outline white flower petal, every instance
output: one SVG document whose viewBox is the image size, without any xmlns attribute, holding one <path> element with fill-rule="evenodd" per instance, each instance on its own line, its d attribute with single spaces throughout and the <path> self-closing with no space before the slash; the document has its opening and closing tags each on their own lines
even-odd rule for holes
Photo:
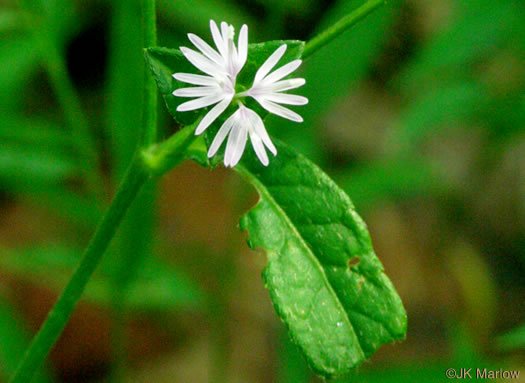
<svg viewBox="0 0 525 383">
<path fill-rule="evenodd" d="M 281 106 L 271 101 L 266 100 L 264 97 L 257 97 L 256 99 L 260 104 L 264 108 L 271 113 L 275 114 L 289 120 L 297 122 L 303 122 L 303 118 L 301 116 L 287 108 Z"/>
<path fill-rule="evenodd" d="M 246 112 L 250 119 L 251 125 L 258 137 L 260 137 L 263 142 L 270 151 L 275 155 L 278 153 L 266 130 L 263 122 L 261 118 L 257 113 L 250 109 L 246 107 Z"/>
<path fill-rule="evenodd" d="M 216 93 L 218 89 L 217 86 L 203 86 L 199 87 L 180 88 L 171 93 L 175 96 L 182 97 L 200 97 L 212 95 Z"/>
<path fill-rule="evenodd" d="M 209 106 L 218 102 L 224 98 L 223 94 L 218 93 L 213 95 L 207 96 L 186 102 L 181 104 L 177 107 L 177 111 L 180 112 L 195 110 Z"/>
<path fill-rule="evenodd" d="M 196 67 L 203 72 L 208 74 L 214 77 L 218 77 L 222 76 L 224 72 L 222 68 L 214 63 L 203 55 L 195 51 L 185 47 L 181 47 L 180 50 L 189 61 Z"/>
<path fill-rule="evenodd" d="M 287 48 L 287 44 L 283 44 L 266 60 L 256 73 L 254 81 L 254 85 L 256 84 L 264 78 L 283 56 Z"/>
<path fill-rule="evenodd" d="M 213 39 L 218 50 L 223 58 L 228 56 L 226 43 L 223 39 L 221 34 L 216 24 L 213 20 L 210 20 L 210 27 L 212 34 Z"/>
<path fill-rule="evenodd" d="M 273 83 L 280 80 L 288 75 L 294 71 L 301 65 L 302 61 L 303 60 L 295 60 L 278 69 L 264 78 L 263 83 Z"/>
<path fill-rule="evenodd" d="M 233 125 L 227 141 L 225 153 L 224 158 L 224 163 L 227 168 L 232 161 L 234 153 L 236 148 L 238 137 L 240 137 L 240 132 L 242 128 L 241 122 L 238 114 L 233 121 Z"/>
<path fill-rule="evenodd" d="M 206 56 L 211 60 L 215 62 L 216 64 L 221 65 L 223 64 L 223 60 L 219 53 L 216 51 L 203 40 L 195 34 L 189 33 L 188 37 L 193 44 Z"/>
<path fill-rule="evenodd" d="M 239 72 L 244 65 L 246 63 L 248 51 L 248 28 L 246 24 L 244 24 L 241 28 L 239 35 L 238 42 L 238 60 L 237 64 Z"/>
<path fill-rule="evenodd" d="M 261 163 L 266 167 L 269 163 L 268 154 L 267 156 L 266 150 L 263 143 L 261 139 L 253 129 L 249 134 L 252 145 L 252 146 L 255 152 Z"/>
<path fill-rule="evenodd" d="M 246 144 L 248 132 L 248 127 L 246 124 L 249 122 L 245 119 L 242 118 L 238 120 L 238 128 L 237 132 L 233 131 L 230 135 L 228 142 L 228 145 L 230 145 L 230 140 L 232 140 L 232 151 L 231 156 L 229 160 L 229 166 L 234 167 L 239 161 L 244 151 Z"/>
<path fill-rule="evenodd" d="M 217 81 L 216 79 L 212 77 L 195 74 L 183 73 L 176 73 L 172 75 L 176 80 L 187 83 L 195 85 L 205 85 L 209 86 L 213 85 L 217 85 Z"/>
<path fill-rule="evenodd" d="M 231 36 L 231 31 L 228 24 L 224 21 L 220 23 L 222 37 L 224 42 L 226 42 L 234 36 Z"/>
<path fill-rule="evenodd" d="M 200 122 L 195 131 L 195 135 L 199 135 L 206 130 L 229 105 L 233 96 L 233 95 L 226 98 L 212 108 L 205 116 Z"/>
<path fill-rule="evenodd" d="M 275 83 L 271 85 L 271 91 L 276 92 L 280 92 L 289 90 L 297 88 L 304 85 L 306 81 L 302 78 L 295 78 L 293 79 L 289 79 L 276 82 Z"/>
<path fill-rule="evenodd" d="M 264 96 L 265 99 L 279 104 L 294 105 L 304 105 L 308 103 L 308 99 L 302 96 L 283 93 L 271 93 Z"/>
<path fill-rule="evenodd" d="M 238 111 L 236 111 L 233 115 L 228 118 L 223 124 L 216 135 L 209 149 L 207 154 L 209 158 L 213 157 L 215 155 L 222 144 L 226 137 L 230 132 L 233 126 L 234 121 L 236 120 Z"/>
</svg>

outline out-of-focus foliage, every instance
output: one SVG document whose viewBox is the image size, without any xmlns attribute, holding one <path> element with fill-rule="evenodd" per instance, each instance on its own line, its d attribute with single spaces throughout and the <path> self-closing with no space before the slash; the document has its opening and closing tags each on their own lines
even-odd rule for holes
<svg viewBox="0 0 525 383">
<path fill-rule="evenodd" d="M 12 373 L 16 367 L 25 350 L 29 343 L 30 335 L 23 325 L 23 322 L 16 311 L 4 297 L 0 297 L 0 364 L 2 368 L 0 371 L 0 378 L 4 379 Z M 50 377 L 42 369 L 36 375 L 33 381 L 36 383 L 47 383 L 52 381 Z"/>
<path fill-rule="evenodd" d="M 302 90 L 311 102 L 302 109 L 304 124 L 285 123 L 273 117 L 266 122 L 271 133 L 321 165 L 351 198 L 369 226 L 376 252 L 406 305 L 409 321 L 407 341 L 385 348 L 343 381 L 376 382 L 444 381 L 446 368 L 476 366 L 523 370 L 523 340 L 525 269 L 525 30 L 523 1 L 395 0 L 388 4 L 303 63 L 301 74 L 308 81 Z M 36 327 L 46 306 L 40 294 L 31 300 L 24 285 L 28 282 L 55 292 L 72 272 L 79 251 L 48 251 L 52 249 L 82 249 L 89 238 L 132 154 L 138 136 L 143 68 L 138 0 L 6 0 L 0 3 L 0 243 L 0 287 L 4 293 L 0 307 L 0 380 L 12 371 L 29 337 L 27 329 Z M 153 184 L 138 201 L 86 295 L 99 310 L 118 309 L 122 296 L 135 321 L 119 321 L 128 333 L 128 381 L 266 382 L 276 378 L 280 383 L 316 381 L 292 344 L 277 341 L 282 333 L 261 283 L 262 256 L 244 250 L 243 236 L 234 228 L 240 214 L 256 200 L 241 180 L 219 170 L 211 173 L 184 166 L 157 187 Z M 283 39 L 307 40 L 364 0 L 303 0 L 191 1 L 158 0 L 159 46 L 189 45 L 186 32 L 207 36 L 209 19 L 249 25 L 250 42 Z M 86 189 L 85 165 L 58 98 L 33 29 L 46 20 L 55 47 L 67 64 L 100 158 L 105 195 L 95 197 Z M 94 340 L 104 333 L 92 322 L 93 332 L 83 344 L 94 345 L 75 355 L 80 338 L 64 337 L 50 365 L 62 381 L 97 381 L 126 366 Z M 172 133 L 178 126 L 163 114 L 163 137 Z M 151 324 L 154 317 L 171 326 L 164 329 Z M 215 350 L 217 362 L 208 362 L 208 349 Z M 465 332 L 451 332 L 458 322 Z M 122 294 L 116 286 L 129 284 Z"/>
<path fill-rule="evenodd" d="M 174 309 L 193 309 L 201 307 L 204 303 L 204 296 L 201 290 L 190 280 L 182 274 L 160 260 L 149 257 L 142 265 L 140 274 L 128 293 L 127 301 L 130 309 L 139 310 L 168 311 Z M 32 282 L 38 281 L 48 287 L 60 291 L 69 279 L 72 270 L 78 261 L 79 257 L 78 251 L 65 248 L 50 247 L 42 248 L 28 249 L 24 251 L 8 250 L 2 250 L 3 255 L 0 264 L 3 270 Z M 106 305 L 111 302 L 112 281 L 118 271 L 117 264 L 114 258 L 109 257 L 97 276 L 91 281 L 85 293 L 85 298 L 92 302 Z"/>
</svg>

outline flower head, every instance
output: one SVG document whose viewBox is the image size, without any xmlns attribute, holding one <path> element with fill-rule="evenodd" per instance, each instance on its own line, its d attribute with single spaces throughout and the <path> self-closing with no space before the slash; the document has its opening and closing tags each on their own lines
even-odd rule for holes
<svg viewBox="0 0 525 383">
<path fill-rule="evenodd" d="M 176 73 L 172 76 L 179 81 L 198 86 L 177 89 L 172 94 L 179 97 L 196 97 L 196 99 L 180 104 L 176 109 L 180 112 L 189 111 L 203 108 L 216 104 L 204 117 L 197 127 L 195 134 L 198 135 L 205 131 L 229 105 L 235 94 L 236 77 L 246 62 L 248 39 L 247 35 L 248 29 L 246 25 L 241 28 L 238 41 L 238 51 L 234 43 L 234 31 L 232 26 L 222 21 L 220 33 L 215 21 L 211 20 L 210 25 L 212 36 L 218 51 L 214 49 L 199 37 L 193 34 L 188 34 L 188 38 L 200 52 L 184 47 L 179 48 L 183 55 L 197 68 L 206 75 L 183 73 Z"/>
<path fill-rule="evenodd" d="M 265 109 L 269 112 L 293 121 L 302 122 L 301 116 L 280 104 L 291 105 L 305 105 L 308 101 L 305 97 L 284 93 L 285 91 L 297 88 L 305 84 L 305 80 L 301 78 L 284 79 L 300 66 L 302 60 L 295 60 L 270 73 L 284 54 L 287 48 L 286 44 L 281 45 L 264 63 L 257 71 L 251 88 L 236 95 L 236 85 L 237 77 L 247 60 L 248 48 L 248 28 L 244 24 L 240 31 L 237 48 L 234 43 L 234 31 L 232 26 L 222 21 L 220 30 L 214 21 L 210 21 L 210 28 L 217 50 L 211 47 L 195 34 L 187 34 L 190 40 L 200 52 L 184 47 L 180 48 L 184 56 L 205 75 L 184 73 L 176 73 L 172 75 L 177 80 L 197 86 L 174 90 L 173 95 L 180 97 L 196 97 L 195 99 L 184 103 L 176 107 L 179 112 L 194 110 L 215 105 L 202 119 L 196 129 L 195 134 L 198 135 L 205 131 L 228 107 L 233 99 L 238 104 L 238 108 L 222 125 L 209 148 L 208 157 L 213 157 L 228 136 L 224 158 L 224 165 L 232 167 L 238 163 L 245 149 L 248 136 L 255 152 L 262 164 L 267 166 L 269 162 L 266 147 L 275 156 L 277 151 L 268 134 L 261 118 L 255 111 L 245 106 L 243 102 L 246 97 L 252 97 Z"/>
</svg>

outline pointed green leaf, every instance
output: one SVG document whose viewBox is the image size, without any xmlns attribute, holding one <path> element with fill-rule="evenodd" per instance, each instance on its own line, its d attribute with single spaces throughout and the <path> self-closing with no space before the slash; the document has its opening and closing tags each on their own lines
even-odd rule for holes
<svg viewBox="0 0 525 383">
<path fill-rule="evenodd" d="M 268 256 L 268 265 L 262 274 L 277 312 L 288 328 L 292 338 L 304 352 L 312 368 L 321 375 L 329 377 L 342 375 L 367 358 L 382 344 L 404 338 L 406 330 L 406 314 L 401 301 L 374 252 L 366 226 L 355 210 L 348 196 L 325 174 L 315 165 L 280 142 L 276 142 L 278 154 L 267 168 L 261 165 L 249 149 L 241 163 L 235 169 L 255 187 L 260 195 L 260 201 L 241 221 L 241 227 L 249 231 L 251 247 L 264 247 Z"/>
</svg>

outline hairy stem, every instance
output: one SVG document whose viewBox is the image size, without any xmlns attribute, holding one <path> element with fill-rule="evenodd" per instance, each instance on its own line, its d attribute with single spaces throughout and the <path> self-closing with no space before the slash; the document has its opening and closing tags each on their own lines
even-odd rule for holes
<svg viewBox="0 0 525 383">
<path fill-rule="evenodd" d="M 359 22 L 385 3 L 385 0 L 368 0 L 366 3 L 338 21 L 328 29 L 315 37 L 306 44 L 302 57 L 304 60 L 326 45 Z"/>
</svg>

